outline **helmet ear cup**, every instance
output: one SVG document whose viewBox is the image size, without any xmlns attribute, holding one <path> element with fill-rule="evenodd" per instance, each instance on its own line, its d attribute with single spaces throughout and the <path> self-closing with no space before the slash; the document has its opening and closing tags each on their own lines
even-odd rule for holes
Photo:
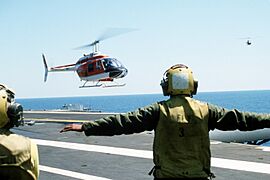
<svg viewBox="0 0 270 180">
<path fill-rule="evenodd" d="M 10 123 L 12 127 L 15 126 L 17 127 L 24 124 L 23 121 L 23 109 L 22 105 L 21 105 L 18 103 L 13 103 L 9 105 L 7 113 L 10 120 Z"/>
<path fill-rule="evenodd" d="M 192 95 L 196 95 L 197 93 L 198 85 L 198 81 L 196 80 L 195 79 L 193 85 L 194 83 L 194 89 L 192 93 Z"/>
<path fill-rule="evenodd" d="M 162 79 L 160 84 L 162 88 L 163 92 L 164 97 L 165 96 L 168 96 L 169 95 L 168 90 L 168 80 L 164 79 Z"/>
<path fill-rule="evenodd" d="M 13 127 L 16 126 L 23 125 L 23 108 L 20 104 L 15 102 L 14 97 L 15 93 L 10 89 L 5 86 L 6 85 L 0 84 L 0 128 L 2 128 L 4 127 L 8 129 Z"/>
</svg>

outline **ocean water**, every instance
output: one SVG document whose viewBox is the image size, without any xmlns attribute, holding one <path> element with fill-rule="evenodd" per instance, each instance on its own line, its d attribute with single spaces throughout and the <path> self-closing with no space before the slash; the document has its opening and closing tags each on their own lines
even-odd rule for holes
<svg viewBox="0 0 270 180">
<path fill-rule="evenodd" d="M 48 98 L 38 98 L 16 99 L 17 102 L 23 105 L 24 110 L 48 110 L 61 109 L 64 104 L 80 104 L 91 109 L 95 111 L 110 112 L 125 112 L 132 111 L 140 107 L 146 106 L 155 102 L 165 100 L 169 97 L 165 97 L 161 94 L 146 94 L 144 95 L 132 95 L 110 96 L 104 96 L 70 97 Z M 270 90 L 265 90 L 263 91 L 245 91 L 223 92 L 201 92 L 194 96 L 194 98 L 199 100 L 220 106 L 230 109 L 238 109 L 242 111 L 248 111 L 262 113 L 270 113 Z M 264 146 L 270 146 L 270 142 L 263 144 Z"/>
<path fill-rule="evenodd" d="M 153 103 L 159 101 L 168 99 L 168 97 L 165 97 L 161 94 L 146 94 L 144 95 L 130 95 L 108 96 L 93 96 L 71 97 L 45 98 L 32 98 L 16 99 L 17 102 L 22 104 L 25 110 L 46 110 L 61 109 L 64 104 L 80 104 L 93 110 L 105 112 L 123 112 L 132 111 L 137 108 L 145 106 Z M 202 101 L 221 106 L 230 109 L 238 109 L 242 111 L 248 111 L 266 113 L 270 113 L 270 90 L 265 90 L 263 91 L 242 91 L 220 92 L 201 92 L 194 96 L 194 98 Z"/>
</svg>

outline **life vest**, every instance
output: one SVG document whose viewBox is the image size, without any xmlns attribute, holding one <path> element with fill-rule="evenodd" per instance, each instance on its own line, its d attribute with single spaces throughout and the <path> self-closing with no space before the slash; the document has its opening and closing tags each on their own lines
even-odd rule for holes
<svg viewBox="0 0 270 180">
<path fill-rule="evenodd" d="M 168 100 L 160 103 L 160 117 L 155 130 L 155 135 L 153 147 L 155 168 L 154 176 L 158 178 L 201 178 L 208 177 L 210 173 L 210 144 L 208 126 L 208 105 L 200 102 L 189 97 L 179 96 L 173 96 Z"/>
<path fill-rule="evenodd" d="M 29 138 L 14 134 L 7 130 L 0 129 L 0 178 L 9 177 L 9 179 L 28 180 L 36 180 L 38 177 L 38 161 L 37 148 L 36 144 L 32 142 Z"/>
</svg>

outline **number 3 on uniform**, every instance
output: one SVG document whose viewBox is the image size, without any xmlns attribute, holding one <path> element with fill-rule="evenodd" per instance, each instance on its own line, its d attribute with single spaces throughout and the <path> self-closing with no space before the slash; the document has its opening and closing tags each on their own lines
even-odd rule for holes
<svg viewBox="0 0 270 180">
<path fill-rule="evenodd" d="M 184 128 L 183 127 L 179 127 L 179 137 L 183 137 L 184 135 Z"/>
</svg>

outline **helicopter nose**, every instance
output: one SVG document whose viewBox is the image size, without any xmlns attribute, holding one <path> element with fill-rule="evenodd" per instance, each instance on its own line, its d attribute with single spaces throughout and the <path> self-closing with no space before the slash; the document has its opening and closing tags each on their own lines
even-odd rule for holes
<svg viewBox="0 0 270 180">
<path fill-rule="evenodd" d="M 122 68 L 117 68 L 117 71 L 116 69 L 109 73 L 111 74 L 109 76 L 112 78 L 122 78 L 126 76 L 128 72 L 128 70 L 124 67 L 120 67 Z"/>
<path fill-rule="evenodd" d="M 121 67 L 121 69 L 120 67 L 118 73 L 117 78 L 122 78 L 126 76 L 128 72 L 128 71 L 125 67 Z"/>
<path fill-rule="evenodd" d="M 122 72 L 120 76 L 121 76 L 121 78 L 126 76 L 128 72 L 129 71 L 125 68 L 123 68 Z"/>
</svg>

